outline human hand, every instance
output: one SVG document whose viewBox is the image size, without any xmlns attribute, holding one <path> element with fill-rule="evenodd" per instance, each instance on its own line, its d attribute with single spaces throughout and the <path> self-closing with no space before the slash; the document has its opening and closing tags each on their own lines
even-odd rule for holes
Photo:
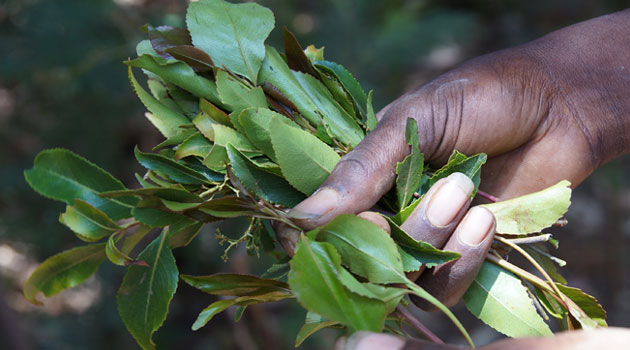
<svg viewBox="0 0 630 350">
<path fill-rule="evenodd" d="M 553 337 L 537 337 L 501 340 L 478 348 L 480 350 L 499 350 L 503 349 L 518 350 L 589 350 L 597 348 L 604 348 L 608 350 L 625 350 L 630 342 L 630 330 L 622 328 L 606 328 L 589 331 L 575 331 L 561 333 Z M 380 350 L 384 349 L 393 350 L 460 350 L 466 348 L 456 346 L 435 344 L 419 340 L 406 339 L 386 334 L 379 334 L 367 332 L 357 332 L 349 338 L 340 338 L 335 345 L 334 350 Z"/>
<path fill-rule="evenodd" d="M 528 44 L 477 58 L 394 101 L 379 113 L 380 124 L 351 152 L 341 160 L 317 192 L 294 208 L 291 213 L 301 227 L 308 229 L 323 225 L 339 214 L 356 212 L 386 228 L 381 217 L 363 211 L 369 210 L 394 183 L 396 164 L 410 151 L 404 137 L 406 119 L 412 117 L 418 122 L 419 146 L 429 164 L 436 166 L 443 164 L 454 148 L 468 155 L 483 152 L 490 157 L 482 173 L 482 189 L 503 200 L 539 190 L 566 178 L 576 186 L 600 165 L 630 149 L 630 72 L 630 11 L 622 11 L 563 29 Z M 475 208 L 466 213 L 469 203 L 465 198 L 472 188 L 462 176 L 454 175 L 434 186 L 403 226 L 413 237 L 462 254 L 461 259 L 433 269 L 431 275 L 420 277 L 420 284 L 448 305 L 452 305 L 463 293 L 474 276 L 490 244 L 494 221 L 485 209 Z M 296 232 L 281 228 L 278 233 L 285 248 L 291 253 L 297 238 Z"/>
</svg>

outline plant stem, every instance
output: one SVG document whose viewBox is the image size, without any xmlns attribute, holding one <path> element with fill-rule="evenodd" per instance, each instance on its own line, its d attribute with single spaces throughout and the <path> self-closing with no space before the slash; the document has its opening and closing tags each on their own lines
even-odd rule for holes
<svg viewBox="0 0 630 350">
<path fill-rule="evenodd" d="M 564 302 L 564 297 L 558 288 L 555 283 L 544 269 L 526 252 L 522 248 L 506 239 L 501 237 L 495 237 L 495 239 L 509 246 L 513 249 L 517 251 L 523 256 L 543 275 L 558 297 L 560 297 Z"/>
<path fill-rule="evenodd" d="M 499 200 L 500 199 L 492 195 L 487 193 L 480 190 L 478 190 L 477 193 L 480 196 L 491 201 L 492 202 L 498 202 Z"/>
<path fill-rule="evenodd" d="M 510 242 L 516 244 L 532 244 L 536 243 L 547 242 L 551 236 L 551 234 L 544 234 L 540 235 L 536 235 L 538 236 L 520 238 L 506 239 Z M 494 237 L 498 237 L 500 236 L 496 236 Z"/>
<path fill-rule="evenodd" d="M 416 318 L 408 311 L 399 304 L 396 309 L 396 313 L 402 317 L 405 321 L 418 331 L 426 338 L 431 341 L 438 344 L 445 344 L 440 338 L 431 331 L 421 322 Z"/>
</svg>

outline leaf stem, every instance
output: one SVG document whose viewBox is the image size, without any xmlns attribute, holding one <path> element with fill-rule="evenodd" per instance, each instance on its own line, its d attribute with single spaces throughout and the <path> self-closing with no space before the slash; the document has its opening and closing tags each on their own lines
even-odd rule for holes
<svg viewBox="0 0 630 350">
<path fill-rule="evenodd" d="M 478 189 L 477 194 L 480 196 L 491 201 L 492 202 L 498 202 L 499 200 L 500 199 L 493 195 L 492 195 Z"/>
<path fill-rule="evenodd" d="M 507 245 L 518 252 L 524 257 L 544 276 L 548 283 L 559 298 L 560 297 L 563 301 L 565 300 L 564 296 L 557 287 L 555 283 L 544 269 L 526 252 L 522 248 L 510 241 L 504 238 L 496 236 L 495 239 Z"/>
<path fill-rule="evenodd" d="M 551 234 L 543 234 L 535 236 L 520 238 L 506 239 L 510 242 L 516 244 L 532 244 L 536 243 L 547 242 L 551 236 Z M 494 238 L 498 237 L 500 236 L 494 236 L 496 237 Z"/>
<path fill-rule="evenodd" d="M 438 344 L 445 344 L 440 338 L 431 331 L 421 322 L 402 306 L 398 305 L 396 309 L 396 314 L 400 315 L 406 322 L 419 332 L 426 338 L 431 341 Z"/>
</svg>

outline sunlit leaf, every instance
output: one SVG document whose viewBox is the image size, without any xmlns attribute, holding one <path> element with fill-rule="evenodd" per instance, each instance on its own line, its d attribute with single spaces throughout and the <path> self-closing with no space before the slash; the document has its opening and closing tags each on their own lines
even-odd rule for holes
<svg viewBox="0 0 630 350">
<path fill-rule="evenodd" d="M 418 147 L 418 138 L 417 123 L 415 119 L 409 118 L 406 125 L 406 140 L 410 147 L 410 154 L 406 156 L 402 162 L 397 163 L 396 170 L 396 191 L 398 202 L 398 207 L 402 209 L 407 206 L 412 199 L 415 192 L 420 184 L 422 177 L 422 173 L 424 165 L 424 157 Z"/>
</svg>

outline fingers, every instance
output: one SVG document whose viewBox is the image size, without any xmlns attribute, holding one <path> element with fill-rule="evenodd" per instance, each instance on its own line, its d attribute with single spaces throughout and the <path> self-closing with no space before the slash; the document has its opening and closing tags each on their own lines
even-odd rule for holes
<svg viewBox="0 0 630 350">
<path fill-rule="evenodd" d="M 289 213 L 303 229 L 312 229 L 327 223 L 339 214 L 352 214 L 367 210 L 377 202 L 384 193 L 390 189 L 394 182 L 396 165 L 409 151 L 409 146 L 405 143 L 404 133 L 405 121 L 401 122 L 396 118 L 392 118 L 380 123 L 375 130 L 371 133 L 353 150 L 341 159 L 327 179 L 314 194 L 292 209 Z"/>
<path fill-rule="evenodd" d="M 446 244 L 442 249 L 461 253 L 460 259 L 439 265 L 431 270 L 424 272 L 416 282 L 428 292 L 437 298 L 448 307 L 455 305 L 465 292 L 476 276 L 491 245 L 496 223 L 494 216 L 488 209 L 481 207 L 473 207 L 468 212 Z M 426 310 L 435 310 L 434 306 L 422 299 L 411 297 L 415 304 Z"/>
<path fill-rule="evenodd" d="M 442 344 L 437 344 L 421 340 L 411 339 L 407 339 L 387 334 L 381 334 L 362 331 L 355 333 L 348 338 L 343 337 L 338 340 L 334 346 L 334 350 L 381 350 L 385 349 L 390 350 L 453 350 L 462 348 L 454 346 Z"/>
</svg>

